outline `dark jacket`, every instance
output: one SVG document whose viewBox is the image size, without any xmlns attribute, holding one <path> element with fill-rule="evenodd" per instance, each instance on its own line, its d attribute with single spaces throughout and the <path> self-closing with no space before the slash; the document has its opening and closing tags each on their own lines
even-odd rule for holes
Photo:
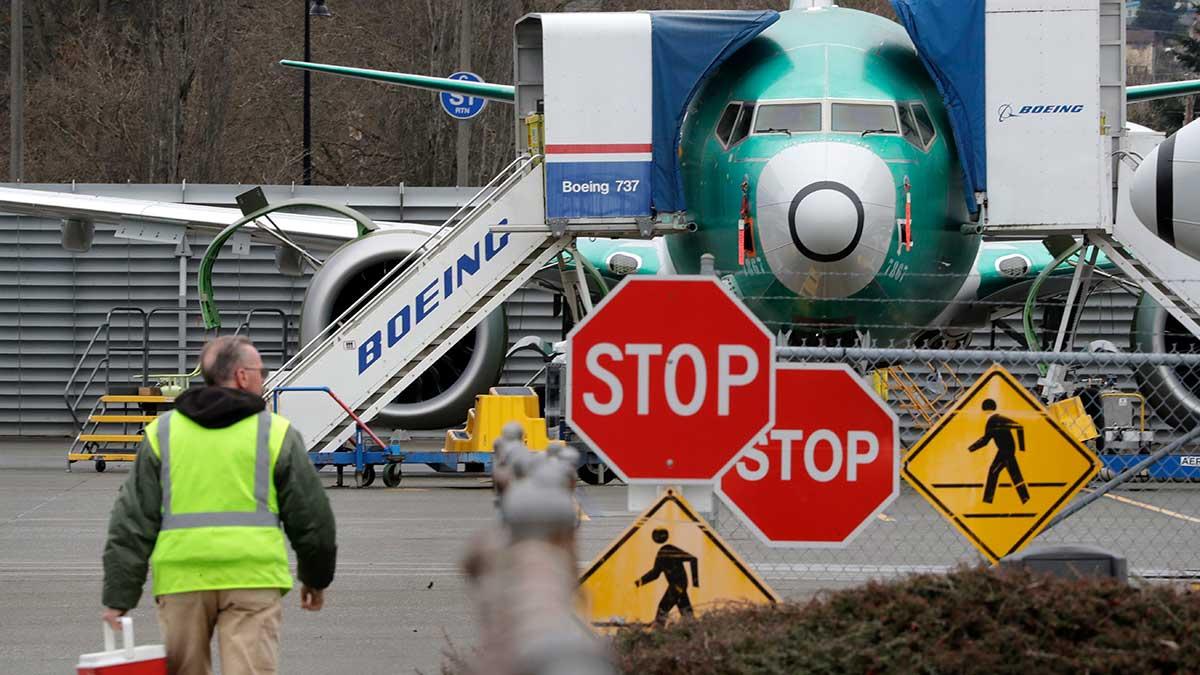
<svg viewBox="0 0 1200 675">
<path fill-rule="evenodd" d="M 111 515 L 107 541 L 103 555 L 104 576 L 102 602 L 105 607 L 127 610 L 137 606 L 146 578 L 150 559 L 161 525 L 162 488 L 160 480 L 161 463 L 145 439 L 141 443 L 131 472 L 121 489 Z M 300 433 L 289 426 L 273 474 L 281 523 L 296 555 L 298 576 L 303 585 L 322 590 L 333 581 L 336 558 L 335 521 L 323 485 L 308 457 Z M 188 390 L 176 400 L 176 412 L 207 428 L 223 428 L 264 410 L 264 399 L 238 390 L 221 387 L 206 387 Z"/>
</svg>

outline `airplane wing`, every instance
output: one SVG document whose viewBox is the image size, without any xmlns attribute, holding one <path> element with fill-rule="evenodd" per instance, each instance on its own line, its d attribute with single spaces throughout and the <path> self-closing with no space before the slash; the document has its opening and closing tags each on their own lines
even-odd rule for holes
<svg viewBox="0 0 1200 675">
<path fill-rule="evenodd" d="M 512 104 L 515 98 L 515 88 L 507 85 L 466 81 L 395 72 L 281 59 L 280 64 L 287 67 L 384 82 L 435 91 L 458 93 Z M 1183 81 L 1127 86 L 1127 101 L 1131 103 L 1191 94 L 1200 94 L 1200 79 Z"/>
<path fill-rule="evenodd" d="M 1182 81 L 1129 86 L 1126 88 L 1127 101 L 1131 103 L 1192 94 L 1200 94 L 1200 79 Z"/>
<path fill-rule="evenodd" d="M 342 66 L 287 60 L 280 60 L 280 64 L 287 67 L 402 85 L 410 87 L 442 92 L 457 93 L 507 103 L 513 103 L 515 98 L 515 90 L 513 86 L 426 76 Z"/>
<path fill-rule="evenodd" d="M 47 217 L 68 218 L 121 225 L 161 226 L 180 225 L 197 232 L 216 234 L 242 217 L 240 209 L 131 199 L 29 189 L 0 187 L 0 212 Z M 347 218 L 275 212 L 271 214 L 272 221 L 299 245 L 330 249 L 358 236 L 358 229 L 354 221 Z M 244 228 L 255 241 L 277 243 L 276 239 L 253 222 Z M 405 228 L 424 233 L 432 231 L 429 226 L 403 223 L 376 222 L 383 229 Z"/>
</svg>

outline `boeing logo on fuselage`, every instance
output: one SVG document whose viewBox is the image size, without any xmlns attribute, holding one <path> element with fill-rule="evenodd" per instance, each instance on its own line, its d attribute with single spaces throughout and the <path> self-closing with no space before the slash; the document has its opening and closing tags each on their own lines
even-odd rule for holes
<svg viewBox="0 0 1200 675">
<path fill-rule="evenodd" d="M 1082 104 L 1025 105 L 1018 108 L 1010 104 L 1003 104 L 998 111 L 998 121 L 1002 123 L 1012 118 L 1030 115 L 1059 114 L 1077 114 L 1083 112 L 1086 106 Z"/>
<path fill-rule="evenodd" d="M 375 331 L 358 346 L 358 371 L 360 375 L 381 358 L 385 347 L 392 348 L 414 328 L 435 312 L 439 306 L 439 299 L 448 299 L 464 283 L 464 279 L 473 275 L 500 253 L 509 242 L 509 233 L 498 235 L 489 231 L 481 241 L 475 243 L 468 254 L 460 255 L 456 261 L 430 280 L 415 298 L 407 302 L 387 321 L 386 325 Z M 501 225 L 508 223 L 506 218 L 497 223 Z"/>
</svg>

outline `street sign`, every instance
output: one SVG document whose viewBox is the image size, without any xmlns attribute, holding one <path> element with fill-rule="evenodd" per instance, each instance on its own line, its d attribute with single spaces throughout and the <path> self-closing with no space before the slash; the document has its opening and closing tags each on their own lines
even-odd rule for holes
<svg viewBox="0 0 1200 675">
<path fill-rule="evenodd" d="M 579 581 L 586 602 L 588 619 L 598 628 L 612 628 L 632 624 L 648 624 L 697 615 L 726 603 L 776 603 L 779 597 L 712 529 L 677 492 L 668 489 L 659 500 L 639 516 L 633 524 L 601 553 Z"/>
<path fill-rule="evenodd" d="M 720 475 L 715 488 L 718 494 L 768 546 L 793 547 L 843 547 L 898 495 L 900 450 L 897 417 L 854 371 L 844 364 L 818 365 L 783 363 L 776 365 L 776 409 L 774 426 Z"/>
<path fill-rule="evenodd" d="M 774 339 L 764 326 L 715 278 L 695 276 L 627 277 L 568 335 L 566 420 L 625 482 L 708 483 L 732 461 L 736 455 L 770 425 L 773 412 Z"/>
<path fill-rule="evenodd" d="M 1017 551 L 1033 540 L 1049 521 L 1097 472 L 1101 463 L 1089 449 L 1078 442 L 1052 418 L 1046 408 L 1009 373 L 999 366 L 992 366 L 953 406 L 947 414 L 908 452 L 902 469 L 906 479 L 992 562 Z"/>
<path fill-rule="evenodd" d="M 459 120 L 466 120 L 474 117 L 483 111 L 487 103 L 486 99 L 458 93 L 441 92 L 439 97 L 442 106 L 446 113 Z M 478 75 L 465 71 L 461 71 L 448 75 L 449 79 L 477 82 L 484 81 Z"/>
</svg>

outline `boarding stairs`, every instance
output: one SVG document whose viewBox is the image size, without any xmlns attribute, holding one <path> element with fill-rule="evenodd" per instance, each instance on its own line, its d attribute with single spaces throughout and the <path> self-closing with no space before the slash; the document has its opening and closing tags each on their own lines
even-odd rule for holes
<svg viewBox="0 0 1200 675">
<path fill-rule="evenodd" d="M 278 412 L 288 418 L 305 440 L 309 451 L 328 452 L 340 449 L 353 435 L 355 422 L 326 396 L 307 395 L 298 387 L 330 387 L 364 422 L 371 422 L 381 410 L 539 271 L 552 264 L 577 236 L 636 236 L 644 222 L 574 224 L 552 223 L 546 219 L 544 173 L 540 155 L 519 157 L 323 331 L 267 381 L 266 390 L 287 389 L 278 399 Z"/>
<path fill-rule="evenodd" d="M 63 390 L 63 402 L 78 431 L 67 451 L 67 470 L 76 462 L 93 462 L 97 472 L 104 472 L 109 462 L 130 462 L 135 459 L 137 447 L 144 437 L 144 427 L 162 413 L 173 408 L 175 396 L 185 390 L 191 381 L 200 375 L 199 366 L 187 373 L 153 373 L 150 368 L 153 357 L 183 358 L 182 363 L 196 355 L 175 349 L 152 347 L 151 332 L 155 318 L 169 319 L 175 326 L 158 324 L 153 330 L 175 332 L 180 321 L 187 324 L 189 310 L 177 307 L 145 308 L 122 306 L 110 310 L 96 329 L 80 356 Z M 289 333 L 286 313 L 274 308 L 253 308 L 246 313 L 234 334 L 250 334 L 252 318 L 265 316 L 279 318 L 281 339 L 280 347 L 260 346 L 261 355 L 287 361 Z"/>
<path fill-rule="evenodd" d="M 888 402 L 892 403 L 897 410 L 910 416 L 914 427 L 922 430 L 929 429 L 952 408 L 960 392 L 966 388 L 949 363 L 928 361 L 925 365 L 929 372 L 916 375 L 903 365 L 891 366 L 877 371 L 877 379 Z"/>
<path fill-rule="evenodd" d="M 1200 337 L 1200 312 L 1195 301 L 1195 289 L 1189 289 L 1186 284 L 1196 284 L 1160 272 L 1150 256 L 1140 256 L 1128 245 L 1107 234 L 1101 233 L 1090 233 L 1089 238 L 1127 278 L 1148 294 L 1186 329 L 1193 335 Z"/>
</svg>

